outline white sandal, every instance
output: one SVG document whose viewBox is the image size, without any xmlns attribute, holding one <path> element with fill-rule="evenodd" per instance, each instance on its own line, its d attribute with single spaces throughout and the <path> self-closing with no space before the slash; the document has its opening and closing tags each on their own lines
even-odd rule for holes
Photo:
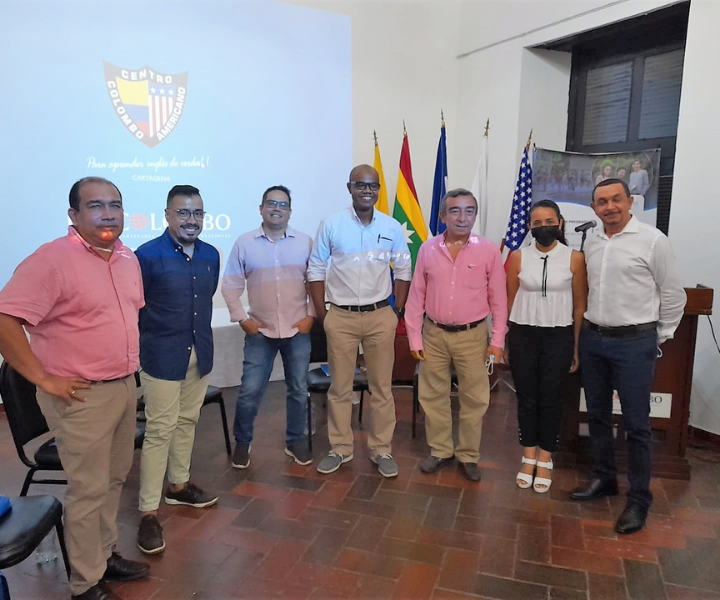
<svg viewBox="0 0 720 600">
<path fill-rule="evenodd" d="M 552 484 L 552 480 L 548 478 L 540 477 L 535 477 L 533 485 L 533 488 L 536 493 L 542 494 L 548 492 Z M 537 461 L 537 467 L 546 469 L 551 470 L 553 469 L 553 464 L 552 459 L 551 461 L 545 462 Z M 538 488 L 538 485 L 545 486 L 544 488 Z"/>
<path fill-rule="evenodd" d="M 516 479 L 516 483 L 519 488 L 523 489 L 527 489 L 531 487 L 533 483 L 533 474 L 527 474 L 522 472 L 518 472 Z M 529 459 L 523 456 L 522 461 L 523 464 L 528 464 L 534 466 L 536 465 L 536 459 Z M 523 483 L 518 482 L 518 480 L 522 481 Z"/>
</svg>

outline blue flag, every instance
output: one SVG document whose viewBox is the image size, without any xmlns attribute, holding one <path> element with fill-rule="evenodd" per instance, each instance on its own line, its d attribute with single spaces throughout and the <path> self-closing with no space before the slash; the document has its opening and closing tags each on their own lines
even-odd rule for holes
<svg viewBox="0 0 720 600">
<path fill-rule="evenodd" d="M 441 127 L 441 133 L 438 148 L 435 171 L 433 188 L 430 223 L 431 234 L 436 235 L 442 233 L 446 230 L 446 226 L 440 219 L 440 203 L 446 192 L 446 185 L 448 174 L 447 161 L 446 138 L 445 125 L 443 120 Z"/>
</svg>

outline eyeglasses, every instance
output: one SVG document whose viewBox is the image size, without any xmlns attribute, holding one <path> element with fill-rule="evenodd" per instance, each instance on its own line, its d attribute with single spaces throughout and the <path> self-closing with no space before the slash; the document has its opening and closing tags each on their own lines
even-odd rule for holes
<svg viewBox="0 0 720 600">
<path fill-rule="evenodd" d="M 358 190 L 362 191 L 368 188 L 373 191 L 378 191 L 381 186 L 379 183 L 375 182 L 353 181 L 348 182 Z"/>
<path fill-rule="evenodd" d="M 191 211 L 187 209 L 176 209 L 176 214 L 182 219 L 189 219 L 192 214 L 197 220 L 203 220 L 205 214 L 206 214 L 204 210 L 198 209 Z"/>
<path fill-rule="evenodd" d="M 264 206 L 271 208 L 277 208 L 281 210 L 287 210 L 290 208 L 290 204 L 288 202 L 282 201 L 279 202 L 274 200 L 268 200 L 264 202 Z"/>
</svg>

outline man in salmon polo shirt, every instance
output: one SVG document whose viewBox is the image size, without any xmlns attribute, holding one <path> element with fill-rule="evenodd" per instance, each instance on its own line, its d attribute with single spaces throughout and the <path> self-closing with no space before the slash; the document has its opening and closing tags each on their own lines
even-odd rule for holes
<svg viewBox="0 0 720 600">
<path fill-rule="evenodd" d="M 65 535 L 71 568 L 71 591 L 73 600 L 112 600 L 118 597 L 104 586 L 104 581 L 129 581 L 148 576 L 150 565 L 122 558 L 114 549 L 117 541 L 116 520 L 121 490 L 132 464 L 136 416 L 136 383 L 133 375 L 139 366 L 138 312 L 144 303 L 140 266 L 132 251 L 120 241 L 124 217 L 121 194 L 115 185 L 103 178 L 89 177 L 77 181 L 70 190 L 68 215 L 73 223 L 66 236 L 43 245 L 19 265 L 0 295 L 0 352 L 11 366 L 37 386 L 37 400 L 56 442 L 68 482 L 64 502 Z M 30 333 L 29 344 L 23 326 Z"/>
</svg>

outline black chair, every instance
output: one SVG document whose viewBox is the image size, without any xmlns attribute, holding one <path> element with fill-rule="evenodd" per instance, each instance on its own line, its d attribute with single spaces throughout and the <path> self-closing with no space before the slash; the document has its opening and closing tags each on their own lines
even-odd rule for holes
<svg viewBox="0 0 720 600">
<path fill-rule="evenodd" d="M 203 405 L 203 407 L 213 404 L 218 404 L 220 411 L 224 435 L 226 450 L 228 457 L 232 454 L 230 439 L 229 434 L 227 417 L 222 390 L 213 386 L 208 386 Z"/>
<path fill-rule="evenodd" d="M 21 490 L 20 497 L 26 496 L 31 483 L 66 485 L 67 479 L 35 479 L 34 474 L 39 471 L 63 471 L 54 437 L 44 442 L 35 452 L 32 461 L 25 453 L 24 446 L 31 441 L 49 432 L 49 428 L 36 400 L 36 387 L 8 364 L 4 362 L 0 368 L 0 392 L 14 442 L 20 459 L 29 469 Z M 144 424 L 139 422 L 136 426 L 135 448 L 142 444 L 144 433 Z"/>
<path fill-rule="evenodd" d="M 36 387 L 11 367 L 8 363 L 4 362 L 0 368 L 0 392 L 10 428 L 19 458 L 29 468 L 19 496 L 26 496 L 30 485 L 34 483 L 67 485 L 67 479 L 34 479 L 34 474 L 39 471 L 63 471 L 54 438 L 47 440 L 35 452 L 32 460 L 26 455 L 24 446 L 31 441 L 47 433 L 50 429 L 36 401 Z"/>
<path fill-rule="evenodd" d="M 213 386 L 208 386 L 203 403 L 202 408 L 211 404 L 219 404 L 226 450 L 229 457 L 232 453 L 227 418 L 222 390 Z M 139 439 L 136 438 L 136 449 L 142 447 L 144 436 L 146 420 L 144 412 L 145 408 L 144 397 L 141 396 L 138 402 L 138 426 L 142 425 L 142 434 Z M 138 386 L 140 385 L 140 380 L 137 376 Z"/>
<path fill-rule="evenodd" d="M 312 435 L 312 394 L 327 394 L 331 384 L 331 376 L 321 367 L 308 370 L 307 381 L 307 413 L 308 447 L 311 453 L 313 448 Z M 328 358 L 327 341 L 323 325 L 316 320 L 311 330 L 311 352 L 310 363 L 327 363 Z M 356 369 L 353 382 L 353 392 L 360 392 L 360 401 L 358 409 L 358 421 L 362 424 L 364 393 L 369 390 L 367 374 Z"/>
<path fill-rule="evenodd" d="M 11 500 L 11 509 L 0 518 L 0 569 L 4 569 L 18 564 L 27 558 L 40 544 L 43 539 L 55 528 L 68 579 L 70 575 L 70 568 L 64 538 L 62 519 L 63 508 L 61 503 L 55 498 L 51 496 L 33 496 L 18 498 Z"/>
</svg>

